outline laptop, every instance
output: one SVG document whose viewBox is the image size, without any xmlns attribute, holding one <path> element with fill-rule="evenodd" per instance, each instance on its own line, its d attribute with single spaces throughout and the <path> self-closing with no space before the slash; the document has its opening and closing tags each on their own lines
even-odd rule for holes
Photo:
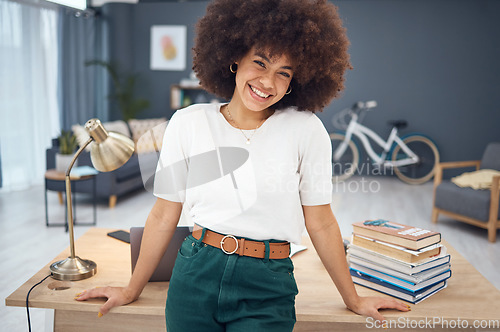
<svg viewBox="0 0 500 332">
<path fill-rule="evenodd" d="M 186 237 L 192 233 L 189 226 L 178 226 L 167 249 L 158 266 L 151 277 L 149 281 L 169 281 L 171 277 L 178 251 L 180 249 L 181 245 Z M 140 249 L 144 227 L 132 227 L 130 230 L 130 239 L 132 271 L 133 272 L 139 256 Z"/>
</svg>

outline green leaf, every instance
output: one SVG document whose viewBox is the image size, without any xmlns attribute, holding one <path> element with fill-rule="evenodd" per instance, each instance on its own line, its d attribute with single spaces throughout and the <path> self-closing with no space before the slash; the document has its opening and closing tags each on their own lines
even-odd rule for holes
<svg viewBox="0 0 500 332">
<path fill-rule="evenodd" d="M 77 145 L 76 137 L 71 130 L 67 131 L 65 130 L 61 130 L 61 133 L 58 138 L 59 142 L 59 152 L 62 154 L 70 155 L 74 153 L 76 148 L 78 144 Z"/>
<path fill-rule="evenodd" d="M 86 66 L 95 65 L 104 67 L 108 72 L 113 82 L 114 90 L 108 97 L 117 103 L 122 113 L 123 118 L 126 122 L 130 119 L 136 118 L 138 114 L 148 108 L 151 104 L 147 100 L 135 97 L 135 85 L 138 75 L 136 74 L 131 74 L 120 76 L 114 65 L 108 62 L 96 60 L 84 62 Z"/>
</svg>

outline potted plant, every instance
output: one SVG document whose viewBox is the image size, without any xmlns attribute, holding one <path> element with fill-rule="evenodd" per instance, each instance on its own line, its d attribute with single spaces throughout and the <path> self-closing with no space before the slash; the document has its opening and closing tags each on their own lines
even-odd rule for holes
<svg viewBox="0 0 500 332">
<path fill-rule="evenodd" d="M 65 172 L 68 168 L 73 157 L 73 155 L 77 146 L 76 136 L 72 132 L 71 130 L 65 131 L 67 130 L 62 130 L 58 138 L 59 144 L 59 151 L 56 155 L 56 170 L 61 172 Z M 77 164 L 75 161 L 75 166 Z"/>
<path fill-rule="evenodd" d="M 134 74 L 126 75 L 122 77 L 118 72 L 114 65 L 109 62 L 97 60 L 92 60 L 85 63 L 87 66 L 96 65 L 104 67 L 110 76 L 114 86 L 114 91 L 109 96 L 109 98 L 114 99 L 118 104 L 123 116 L 123 120 L 126 122 L 131 119 L 134 119 L 141 112 L 150 106 L 150 104 L 148 100 L 141 98 L 136 98 L 135 93 L 135 86 L 138 75 Z"/>
</svg>

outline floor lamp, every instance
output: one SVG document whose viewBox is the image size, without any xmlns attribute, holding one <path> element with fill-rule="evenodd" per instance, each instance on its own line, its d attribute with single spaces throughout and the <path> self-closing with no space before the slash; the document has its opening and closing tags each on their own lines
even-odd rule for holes
<svg viewBox="0 0 500 332">
<path fill-rule="evenodd" d="M 71 253 L 69 257 L 63 260 L 53 263 L 50 268 L 52 278 L 59 280 L 75 281 L 85 279 L 95 275 L 97 268 L 96 263 L 90 260 L 82 259 L 75 255 L 73 220 L 70 173 L 73 166 L 80 153 L 90 144 L 91 152 L 90 152 L 92 164 L 98 171 L 105 172 L 113 171 L 125 164 L 132 155 L 134 151 L 134 142 L 126 136 L 115 132 L 107 132 L 101 123 L 99 119 L 91 119 L 84 125 L 90 137 L 85 144 L 81 146 L 74 156 L 66 172 L 65 179 L 66 191 L 68 231 L 70 238 L 70 247 Z"/>
</svg>

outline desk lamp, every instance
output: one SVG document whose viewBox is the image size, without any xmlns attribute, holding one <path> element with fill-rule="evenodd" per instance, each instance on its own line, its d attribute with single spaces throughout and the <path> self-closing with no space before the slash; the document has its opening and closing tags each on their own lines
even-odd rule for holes
<svg viewBox="0 0 500 332">
<path fill-rule="evenodd" d="M 90 137 L 79 149 L 74 156 L 66 172 L 65 179 L 66 191 L 68 231 L 70 238 L 70 245 L 71 255 L 64 260 L 53 263 L 50 267 L 51 274 L 54 279 L 61 280 L 73 281 L 85 279 L 93 276 L 96 272 L 97 267 L 96 263 L 90 260 L 82 259 L 75 255 L 73 220 L 70 173 L 73 166 L 80 153 L 90 144 L 91 150 L 91 160 L 94 167 L 98 170 L 104 172 L 112 171 L 120 167 L 127 162 L 134 152 L 134 144 L 132 140 L 124 135 L 113 132 L 107 132 L 101 123 L 99 119 L 91 119 L 84 125 Z"/>
</svg>

